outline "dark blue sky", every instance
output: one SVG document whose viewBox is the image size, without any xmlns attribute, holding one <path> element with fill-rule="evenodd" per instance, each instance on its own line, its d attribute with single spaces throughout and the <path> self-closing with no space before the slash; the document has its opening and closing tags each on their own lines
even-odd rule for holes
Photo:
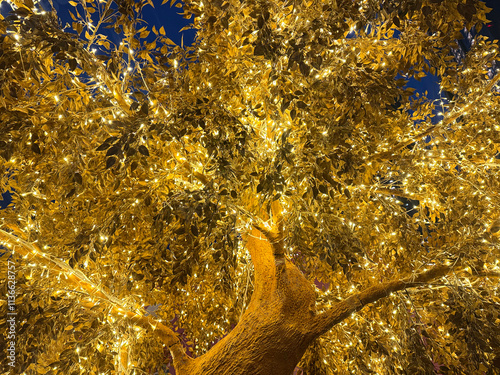
<svg viewBox="0 0 500 375">
<path fill-rule="evenodd" d="M 487 15 L 488 19 L 493 21 L 485 27 L 484 34 L 495 39 L 500 40 L 500 0 L 485 0 L 486 5 L 493 10 Z"/>
</svg>

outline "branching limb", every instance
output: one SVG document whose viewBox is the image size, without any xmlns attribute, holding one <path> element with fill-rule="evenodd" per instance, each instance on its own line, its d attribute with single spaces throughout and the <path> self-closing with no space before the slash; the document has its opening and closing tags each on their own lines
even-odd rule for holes
<svg viewBox="0 0 500 375">
<path fill-rule="evenodd" d="M 360 292 L 355 294 L 336 304 L 329 310 L 317 316 L 313 324 L 312 330 L 315 335 L 322 335 L 334 326 L 347 318 L 353 313 L 360 310 L 365 306 L 389 295 L 394 292 L 428 283 L 433 280 L 442 277 L 452 270 L 453 266 L 439 265 L 421 273 L 405 279 L 386 282 L 375 286 L 370 287 Z"/>
<path fill-rule="evenodd" d="M 272 225 L 270 225 L 266 222 L 257 222 L 252 225 L 261 232 L 268 240 L 273 248 L 273 255 L 276 257 L 284 257 L 284 242 L 283 219 L 282 208 L 279 200 L 271 202 L 272 219 Z"/>
<path fill-rule="evenodd" d="M 265 222 L 257 222 L 252 225 L 263 234 L 269 242 L 273 251 L 273 255 L 278 273 L 280 275 L 285 266 L 284 232 L 283 227 L 284 227 L 282 209 L 279 199 L 271 203 L 272 221 L 272 226 Z"/>
<path fill-rule="evenodd" d="M 263 234 L 273 247 L 273 254 L 278 255 L 283 254 L 282 246 L 280 246 L 280 242 L 282 242 L 282 239 L 278 231 L 273 227 L 271 227 L 264 222 L 260 222 L 252 224 L 257 229 Z"/>
</svg>

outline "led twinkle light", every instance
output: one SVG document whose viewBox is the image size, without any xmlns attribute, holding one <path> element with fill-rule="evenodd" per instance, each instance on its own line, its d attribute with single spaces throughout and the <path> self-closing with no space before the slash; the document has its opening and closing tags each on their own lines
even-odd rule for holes
<svg viewBox="0 0 500 375">
<path fill-rule="evenodd" d="M 457 8 L 456 1 L 424 2 L 418 10 L 412 1 L 402 1 L 394 11 L 377 1 L 363 1 L 341 9 L 335 2 L 307 1 L 291 5 L 284 1 L 217 4 L 190 0 L 180 9 L 198 31 L 193 46 L 175 46 L 161 31 L 144 37 L 149 28 L 140 21 L 143 4 L 126 0 L 117 9 L 112 1 L 96 0 L 77 4 L 72 10 L 75 32 L 64 33 L 36 1 L 6 1 L 19 16 L 1 20 L 2 79 L 5 84 L 0 95 L 0 187 L 13 190 L 14 204 L 2 212 L 1 244 L 15 255 L 19 284 L 19 321 L 24 330 L 18 341 L 20 353 L 31 353 L 26 336 L 40 341 L 35 364 L 18 361 L 19 372 L 125 374 L 151 372 L 168 363 L 161 346 L 168 347 L 178 375 L 211 374 L 219 354 L 231 346 L 231 362 L 244 366 L 248 358 L 268 358 L 285 351 L 277 342 L 300 343 L 303 337 L 318 337 L 308 348 L 288 348 L 306 373 L 378 373 L 433 371 L 438 366 L 447 366 L 450 372 L 497 371 L 500 356 L 492 339 L 499 336 L 498 251 L 499 162 L 499 75 L 490 68 L 498 58 L 498 44 L 477 34 L 463 61 L 451 59 L 449 36 L 486 22 L 486 7 L 477 1 Z M 440 80 L 439 98 L 410 91 L 407 79 L 422 78 L 430 72 Z M 265 338 L 256 327 L 268 320 L 285 329 Z M 104 27 L 120 31 L 120 42 L 116 46 L 101 33 Z M 274 373 L 263 361 L 251 364 L 263 374 Z M 296 364 L 276 359 L 288 375 Z M 253 340 L 245 342 L 234 339 L 242 332 Z M 156 306 L 154 314 L 141 307 Z"/>
</svg>

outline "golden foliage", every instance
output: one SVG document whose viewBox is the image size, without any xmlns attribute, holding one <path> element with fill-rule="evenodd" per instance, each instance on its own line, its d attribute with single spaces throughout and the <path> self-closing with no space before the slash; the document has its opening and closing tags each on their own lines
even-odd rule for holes
<svg viewBox="0 0 500 375">
<path fill-rule="evenodd" d="M 481 272 L 499 270 L 499 247 L 493 229 L 500 215 L 499 110 L 498 77 L 492 68 L 498 58 L 498 43 L 479 35 L 463 59 L 453 58 L 462 29 L 485 24 L 487 9 L 479 0 L 325 1 L 187 0 L 180 8 L 186 18 L 192 17 L 197 40 L 190 46 L 177 46 L 164 32 L 141 21 L 141 7 L 153 5 L 151 1 L 116 0 L 71 2 L 72 29 L 63 28 L 54 11 L 43 11 L 27 0 L 14 2 L 14 17 L 1 17 L 0 32 L 0 189 L 13 191 L 13 206 L 2 212 L 2 224 L 22 227 L 26 239 L 87 275 L 94 282 L 131 306 L 160 305 L 155 314 L 166 322 L 176 316 L 193 353 L 202 354 L 237 322 L 251 294 L 252 265 L 240 236 L 250 231 L 252 222 L 278 198 L 282 203 L 286 252 L 309 278 L 326 284 L 318 294 L 318 310 L 376 281 L 405 277 L 431 264 L 460 261 L 469 267 L 470 277 L 452 276 L 424 291 L 398 293 L 335 328 L 304 359 L 304 363 L 325 373 L 429 374 L 438 366 L 442 374 L 498 373 L 500 352 L 498 279 L 474 277 Z M 17 257 L 19 330 L 17 371 L 31 373 L 108 373 L 159 368 L 166 358 L 154 339 L 123 321 L 110 318 L 108 305 L 98 303 L 90 310 L 81 309 L 82 291 L 65 287 L 64 280 L 27 258 Z M 437 99 L 409 88 L 408 81 L 435 75 L 441 96 Z M 114 30 L 121 42 L 116 45 L 102 30 Z M 4 303 L 0 320 L 6 316 Z"/>
</svg>

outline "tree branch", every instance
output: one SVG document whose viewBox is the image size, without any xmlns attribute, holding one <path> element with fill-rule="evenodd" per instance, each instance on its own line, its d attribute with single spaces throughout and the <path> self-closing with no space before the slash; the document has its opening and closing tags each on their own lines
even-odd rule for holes
<svg viewBox="0 0 500 375">
<path fill-rule="evenodd" d="M 278 281 L 285 273 L 287 261 L 285 257 L 284 245 L 283 222 L 282 208 L 278 199 L 271 203 L 271 216 L 268 221 L 259 220 L 252 223 L 254 229 L 245 236 L 246 240 L 246 247 L 251 256 L 254 267 L 254 290 L 250 304 L 254 301 L 270 298 L 278 286 Z M 262 216 L 267 216 L 267 212 L 261 212 Z"/>
<path fill-rule="evenodd" d="M 266 225 L 266 223 L 253 223 L 253 226 L 257 229 L 267 238 L 271 245 L 273 249 L 273 255 L 277 258 L 284 258 L 284 240 L 283 219 L 282 208 L 279 200 L 276 200 L 271 203 L 272 221 L 272 226 Z"/>
<path fill-rule="evenodd" d="M 399 189 L 378 188 L 371 191 L 373 193 L 389 196 L 393 196 L 400 197 L 412 200 L 423 200 L 424 196 L 420 194 L 412 193 L 407 193 L 400 189 Z"/>
<path fill-rule="evenodd" d="M 26 241 L 20 237 L 24 234 L 18 227 L 12 226 L 8 226 L 16 235 L 0 229 L 0 244 L 10 248 L 24 257 L 35 258 L 38 264 L 48 266 L 51 270 L 62 274 L 67 283 L 72 286 L 84 291 L 89 297 L 99 299 L 111 305 L 111 314 L 117 318 L 123 318 L 127 320 L 132 324 L 137 325 L 149 330 L 152 329 L 158 336 L 162 343 L 168 347 L 172 355 L 174 363 L 174 367 L 184 367 L 191 358 L 187 356 L 175 332 L 146 314 L 145 310 L 138 306 L 135 312 L 127 308 L 124 303 L 108 293 L 89 279 L 81 271 L 72 269 L 69 265 L 62 260 L 45 253 L 41 251 L 37 245 Z M 96 302 L 90 300 L 81 303 L 84 307 L 91 308 L 96 305 Z"/>
<path fill-rule="evenodd" d="M 195 171 L 189 162 L 186 162 L 181 165 L 191 174 L 191 175 L 205 185 L 209 184 L 209 180 L 207 176 L 199 172 Z"/>
<path fill-rule="evenodd" d="M 268 229 L 264 228 L 260 229 L 254 224 L 255 228 L 249 233 L 244 236 L 245 244 L 246 249 L 249 251 L 254 268 L 254 290 L 252 294 L 251 302 L 257 300 L 268 297 L 272 294 L 276 287 L 276 274 L 277 274 L 275 258 L 273 254 L 274 250 L 272 245 L 265 233 Z"/>
<path fill-rule="evenodd" d="M 415 287 L 429 282 L 445 275 L 454 267 L 452 266 L 439 265 L 421 273 L 405 279 L 386 282 L 375 286 L 370 287 L 360 292 L 350 296 L 344 300 L 336 304 L 329 310 L 317 316 L 313 323 L 312 332 L 318 336 L 324 334 L 334 326 L 349 317 L 351 314 L 360 310 L 365 306 L 389 295 L 394 292 L 408 288 Z"/>
</svg>

